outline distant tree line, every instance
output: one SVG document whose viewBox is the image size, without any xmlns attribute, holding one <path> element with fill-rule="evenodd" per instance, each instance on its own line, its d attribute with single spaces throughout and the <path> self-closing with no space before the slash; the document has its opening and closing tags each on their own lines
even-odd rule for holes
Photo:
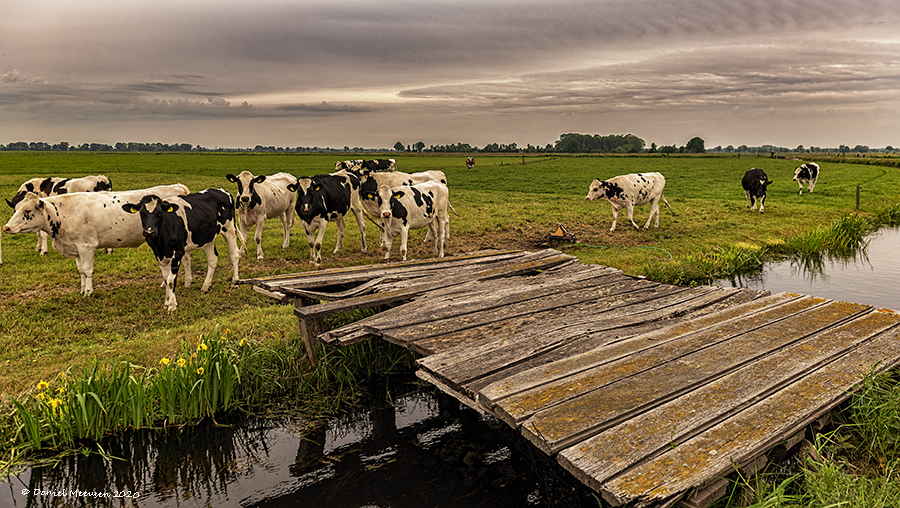
<svg viewBox="0 0 900 508">
<path fill-rule="evenodd" d="M 890 145 L 880 150 L 861 145 L 854 146 L 842 145 L 836 148 L 825 148 L 813 146 L 807 148 L 802 145 L 792 149 L 768 144 L 752 147 L 746 145 L 721 147 L 706 149 L 704 140 L 699 137 L 692 138 L 683 146 L 669 145 L 657 146 L 654 142 L 647 148 L 644 140 L 632 134 L 614 134 L 610 135 L 565 133 L 553 144 L 519 146 L 515 143 L 490 143 L 481 148 L 465 143 L 426 146 L 422 141 L 407 145 L 399 141 L 394 144 L 393 149 L 398 152 L 439 153 L 559 153 L 658 153 L 665 154 L 688 153 L 751 153 L 762 154 L 785 153 L 839 153 L 843 154 L 892 153 L 900 151 Z M 71 144 L 64 142 L 53 144 L 42 142 L 13 142 L 6 145 L 0 144 L 0 151 L 81 151 L 104 152 L 250 152 L 273 153 L 322 153 L 337 152 L 358 153 L 391 151 L 385 148 L 366 148 L 345 146 L 341 148 L 321 147 L 283 147 L 256 145 L 252 148 L 208 148 L 187 143 L 180 144 L 119 142 L 114 145 L 95 143 Z"/>
</svg>

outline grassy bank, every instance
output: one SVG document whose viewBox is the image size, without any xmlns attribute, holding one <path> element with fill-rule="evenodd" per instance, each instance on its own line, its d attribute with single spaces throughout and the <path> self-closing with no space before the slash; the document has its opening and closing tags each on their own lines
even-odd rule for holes
<svg viewBox="0 0 900 508">
<path fill-rule="evenodd" d="M 845 234 L 850 241 L 881 223 L 897 223 L 900 171 L 889 167 L 824 163 L 815 193 L 798 195 L 798 186 L 790 180 L 799 161 L 766 158 L 542 156 L 476 156 L 476 170 L 467 172 L 463 156 L 395 156 L 401 171 L 443 170 L 449 178 L 451 201 L 461 217 L 451 216 L 452 240 L 447 248 L 450 255 L 490 248 L 535 250 L 552 245 L 586 262 L 614 266 L 629 273 L 682 284 L 701 283 L 729 272 L 751 268 L 772 257 L 807 251 L 820 253 L 844 248 L 846 242 L 827 243 Z M 371 350 L 372 345 L 330 353 L 322 368 L 315 372 L 304 364 L 293 309 L 254 292 L 247 285 L 231 286 L 228 271 L 219 269 L 210 293 L 178 286 L 179 311 L 170 315 L 163 310 L 158 268 L 148 247 L 97 254 L 93 297 L 85 298 L 78 293 L 78 275 L 73 262 L 52 250 L 43 258 L 34 253 L 34 234 L 3 235 L 0 286 L 0 393 L 33 404 L 54 392 L 45 388 L 63 375 L 73 379 L 101 361 L 108 367 L 131 364 L 162 373 L 161 359 L 188 358 L 215 329 L 228 330 L 232 340 L 257 350 L 259 362 L 240 367 L 248 376 L 247 392 L 234 394 L 234 402 L 244 406 L 273 398 L 304 404 L 309 414 L 324 414 L 354 398 L 356 384 L 370 373 L 388 369 L 398 350 Z M 286 171 L 299 176 L 330 172 L 339 158 L 333 155 L 187 154 L 0 153 L 0 195 L 11 198 L 21 182 L 36 176 L 79 176 L 104 173 L 118 190 L 180 181 L 195 190 L 219 186 L 234 191 L 223 175 L 248 170 L 260 175 Z M 666 196 L 677 215 L 662 210 L 659 230 L 636 231 L 621 217 L 616 232 L 608 232 L 612 217 L 608 203 L 584 201 L 591 180 L 626 173 L 658 171 L 667 177 Z M 269 221 L 264 232 L 265 260 L 242 258 L 241 277 L 313 270 L 302 228 L 295 224 L 290 248 L 282 252 L 278 221 Z M 334 255 L 335 227 L 330 225 L 323 250 L 325 267 L 377 263 L 381 255 L 374 249 L 362 254 L 357 226 L 349 223 L 342 252 Z M 746 210 L 740 178 L 749 167 L 764 168 L 772 182 L 763 216 Z M 578 244 L 550 245 L 545 237 L 559 222 L 577 237 Z M 410 241 L 410 258 L 431 256 L 418 231 Z M 205 265 L 202 252 L 193 254 L 194 271 L 202 273 Z M 643 225 L 649 209 L 637 208 L 634 220 Z M 5 398 L 0 404 L 9 415 L 17 409 Z M 2 207 L 0 223 L 5 223 L 13 210 Z M 377 235 L 370 226 L 368 245 L 377 245 Z M 856 210 L 857 185 L 860 189 L 860 208 Z M 223 241 L 219 241 L 219 255 L 225 256 Z M 144 375 L 137 366 L 128 375 Z M 372 364 L 372 356 L 385 363 Z"/>
</svg>

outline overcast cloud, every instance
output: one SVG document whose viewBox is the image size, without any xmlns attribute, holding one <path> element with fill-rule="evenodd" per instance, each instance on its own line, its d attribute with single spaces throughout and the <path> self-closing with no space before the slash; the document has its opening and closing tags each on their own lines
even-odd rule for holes
<svg viewBox="0 0 900 508">
<path fill-rule="evenodd" d="M 27 141 L 194 143 L 206 146 L 332 146 L 391 147 L 395 142 L 437 144 L 463 142 L 479 146 L 494 142 L 543 145 L 555 142 L 561 133 L 635 134 L 650 143 L 682 145 L 695 135 L 704 138 L 708 147 L 717 145 L 900 146 L 900 3 L 895 0 L 616 0 L 562 1 L 468 0 L 421 2 L 399 0 L 259 1 L 4 0 L 0 8 L 0 143 Z"/>
</svg>

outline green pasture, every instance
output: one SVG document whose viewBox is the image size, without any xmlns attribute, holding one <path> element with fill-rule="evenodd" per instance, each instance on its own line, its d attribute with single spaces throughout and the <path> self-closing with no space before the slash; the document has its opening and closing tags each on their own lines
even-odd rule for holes
<svg viewBox="0 0 900 508">
<path fill-rule="evenodd" d="M 900 201 L 900 169 L 875 166 L 824 163 L 815 193 L 798 195 L 798 186 L 791 179 L 798 160 L 721 157 L 477 156 L 475 171 L 466 170 L 463 155 L 394 155 L 400 170 L 410 172 L 439 169 L 449 176 L 451 202 L 460 216 L 451 215 L 452 240 L 446 248 L 449 255 L 490 248 L 535 250 L 548 246 L 546 236 L 559 222 L 578 238 L 578 245 L 551 245 L 588 262 L 616 267 L 638 276 L 670 261 L 734 246 L 749 248 L 776 245 L 835 221 L 856 208 L 856 186 L 861 186 L 860 214 L 875 216 Z M 124 360 L 149 366 L 218 325 L 259 341 L 293 341 L 298 329 L 290 309 L 252 291 L 247 285 L 230 286 L 224 242 L 218 240 L 220 263 L 212 290 L 204 295 L 198 291 L 206 265 L 203 253 L 193 253 L 194 287 L 177 289 L 179 308 L 173 315 L 164 312 L 159 270 L 148 247 L 97 254 L 92 298 L 81 297 L 75 261 L 61 257 L 52 247 L 44 258 L 34 253 L 35 234 L 2 235 L 3 264 L 0 268 L 0 393 L 18 394 L 70 367 L 88 364 L 94 358 Z M 285 171 L 300 176 L 331 172 L 337 160 L 360 157 L 332 154 L 170 153 L 56 153 L 0 152 L 0 196 L 11 198 L 23 181 L 36 176 L 79 176 L 104 173 L 118 190 L 179 182 L 195 190 L 218 186 L 235 191 L 224 175 L 247 170 L 259 175 Z M 662 208 L 659 230 L 638 231 L 630 226 L 621 213 L 617 231 L 610 233 L 611 211 L 606 201 L 587 202 L 584 198 L 592 179 L 658 170 L 667 177 L 666 196 L 677 216 Z M 280 250 L 280 223 L 271 219 L 264 230 L 265 260 L 257 261 L 252 255 L 241 259 L 241 278 L 314 269 L 301 226 L 294 224 L 290 249 Z M 368 224 L 369 253 L 361 254 L 358 228 L 352 218 L 348 223 L 342 252 L 332 254 L 337 228 L 329 224 L 324 251 L 324 267 L 380 262 L 377 229 Z M 764 215 L 748 212 L 739 179 L 751 166 L 765 170 L 772 181 Z M 411 237 L 410 258 L 431 256 L 422 230 Z M 642 225 L 650 212 L 646 206 L 636 209 L 635 221 Z M 0 224 L 10 219 L 12 209 L 0 207 Z"/>
</svg>

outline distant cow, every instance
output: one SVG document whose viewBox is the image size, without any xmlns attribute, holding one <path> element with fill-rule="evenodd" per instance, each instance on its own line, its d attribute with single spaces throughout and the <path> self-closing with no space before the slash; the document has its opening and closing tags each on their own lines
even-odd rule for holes
<svg viewBox="0 0 900 508">
<path fill-rule="evenodd" d="M 295 209 L 307 234 L 310 250 L 311 262 L 318 265 L 322 262 L 321 250 L 326 227 L 329 221 L 335 221 L 339 230 L 334 254 L 338 252 L 342 246 L 343 234 L 345 229 L 344 216 L 352 211 L 356 218 L 362 238 L 362 251 L 367 252 L 367 244 L 365 234 L 366 227 L 363 209 L 359 196 L 359 178 L 353 173 L 342 172 L 337 174 L 298 178 L 297 183 L 290 185 L 288 189 L 298 194 Z"/>
<path fill-rule="evenodd" d="M 655 219 L 655 227 L 659 227 L 659 201 L 661 200 L 674 215 L 674 212 L 663 195 L 666 180 L 662 174 L 655 172 L 617 176 L 605 181 L 597 179 L 593 180 L 586 198 L 590 201 L 603 197 L 612 205 L 613 220 L 610 231 L 614 231 L 617 223 L 618 212 L 621 208 L 626 207 L 628 220 L 636 229 L 640 229 L 633 219 L 633 212 L 634 206 L 643 205 L 647 203 L 651 204 L 650 216 L 643 228 L 648 229 L 651 222 Z"/>
<path fill-rule="evenodd" d="M 771 184 L 765 172 L 762 169 L 752 168 L 745 173 L 742 180 L 742 186 L 745 191 L 746 201 L 746 206 L 753 211 L 756 211 L 757 201 L 759 204 L 759 213 L 762 214 L 767 193 L 767 186 Z"/>
<path fill-rule="evenodd" d="M 361 170 L 364 162 L 364 160 L 361 159 L 357 160 L 350 160 L 340 161 L 335 164 L 335 171 L 348 171 L 357 172 Z"/>
<path fill-rule="evenodd" d="M 363 161 L 362 166 L 365 171 L 370 172 L 375 172 L 396 171 L 397 168 L 395 159 L 375 159 L 373 160 Z"/>
<path fill-rule="evenodd" d="M 229 193 L 222 189 L 207 189 L 201 192 L 180 196 L 164 198 L 154 195 L 145 195 L 139 201 L 122 204 L 121 209 L 130 214 L 139 214 L 143 237 L 151 248 L 158 262 L 166 290 L 164 305 L 169 312 L 176 311 L 177 305 L 174 289 L 179 267 L 183 262 L 185 269 L 185 287 L 190 287 L 192 280 L 189 252 L 201 249 L 205 250 L 208 266 L 206 276 L 200 291 L 207 292 L 212 282 L 218 260 L 215 245 L 215 238 L 219 233 L 224 237 L 233 269 L 232 283 L 239 279 L 238 262 L 238 251 L 234 221 L 235 213 L 234 201 Z"/>
<path fill-rule="evenodd" d="M 448 188 L 443 182 L 430 181 L 410 186 L 391 187 L 386 184 L 378 188 L 377 197 L 384 229 L 382 233 L 382 242 L 385 251 L 384 260 L 389 258 L 393 240 L 397 235 L 401 237 L 400 252 L 403 260 L 407 260 L 408 230 L 427 227 L 434 240 L 434 253 L 436 257 L 444 257 L 444 242 L 449 223 L 448 205 L 449 201 Z"/>
<path fill-rule="evenodd" d="M 469 171 L 473 170 L 475 165 L 474 157 L 467 157 L 466 160 L 466 166 Z"/>
<path fill-rule="evenodd" d="M 122 204 L 140 201 L 144 196 L 155 195 L 166 198 L 189 193 L 188 188 L 181 184 L 176 184 L 129 191 L 112 191 L 64 194 L 42 198 L 33 193 L 28 193 L 16 206 L 14 214 L 2 230 L 9 234 L 43 231 L 49 234 L 53 247 L 65 257 L 75 259 L 81 278 L 81 292 L 86 296 L 92 295 L 92 281 L 95 251 L 99 248 L 137 247 L 144 243 L 140 219 L 137 215 L 126 213 L 122 208 Z"/>
<path fill-rule="evenodd" d="M 71 179 L 57 177 L 33 178 L 23 183 L 16 194 L 11 200 L 7 200 L 7 204 L 14 209 L 16 204 L 21 201 L 28 192 L 36 193 L 40 198 L 75 192 L 112 191 L 112 182 L 104 175 L 94 175 Z M 38 231 L 38 240 L 35 251 L 43 255 L 47 254 L 48 249 L 46 232 Z"/>
<path fill-rule="evenodd" d="M 799 194 L 802 194 L 802 191 L 804 183 L 808 183 L 808 192 L 812 193 L 817 181 L 820 171 L 819 165 L 815 163 L 805 163 L 795 169 L 795 173 L 792 180 L 798 182 L 799 186 Z"/>
<path fill-rule="evenodd" d="M 227 180 L 237 184 L 237 216 L 239 220 L 239 238 L 241 243 L 240 256 L 246 252 L 247 232 L 251 224 L 256 226 L 254 238 L 257 244 L 257 260 L 264 259 L 262 244 L 262 232 L 265 220 L 270 218 L 279 217 L 281 221 L 283 230 L 283 238 L 282 249 L 289 247 L 290 233 L 293 222 L 294 210 L 297 194 L 288 190 L 288 186 L 297 182 L 296 177 L 287 173 L 279 173 L 269 176 L 262 175 L 256 176 L 246 170 L 237 175 L 229 174 L 225 176 Z"/>
</svg>

